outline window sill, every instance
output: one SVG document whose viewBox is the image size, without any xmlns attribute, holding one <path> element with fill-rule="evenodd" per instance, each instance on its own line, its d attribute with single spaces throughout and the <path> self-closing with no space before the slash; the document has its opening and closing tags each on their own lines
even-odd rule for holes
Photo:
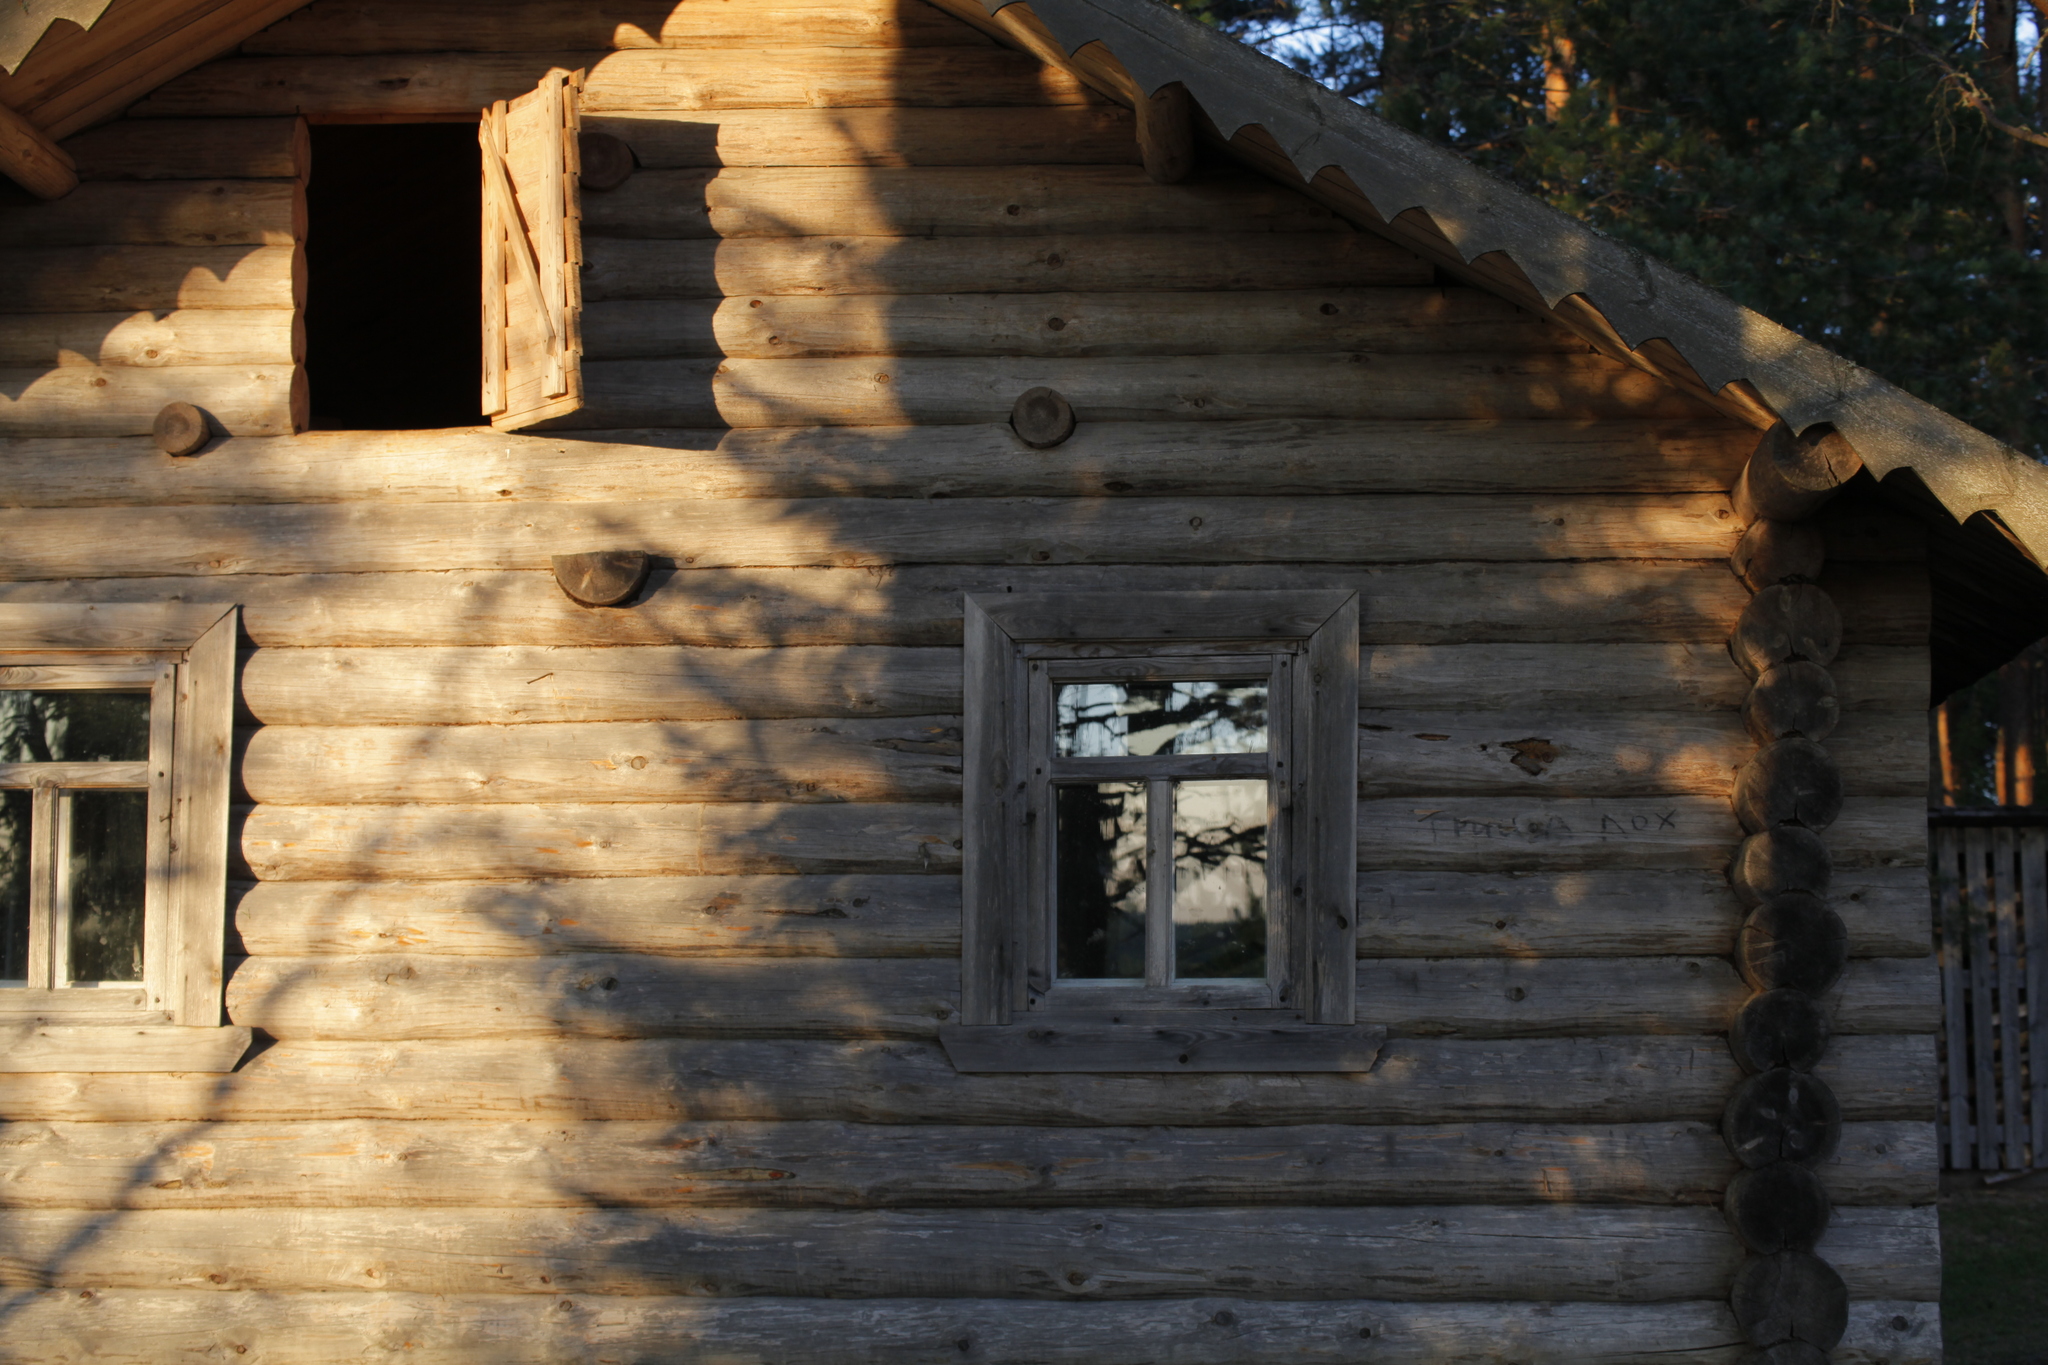
<svg viewBox="0 0 2048 1365">
<path fill-rule="evenodd" d="M 9 1023 L 0 1016 L 0 1073 L 43 1073 L 232 1072 L 250 1046 L 253 1031 L 245 1026 L 189 1027 L 166 1025 L 112 1025 Z"/>
<path fill-rule="evenodd" d="M 1003 1025 L 942 1025 L 940 1040 L 956 1070 L 971 1073 L 1209 1073 L 1368 1072 L 1376 1062 L 1387 1033 L 1383 1026 L 1237 1022 L 1223 1014 L 1205 1018 L 1164 1018 L 1142 1022 L 1113 1022 L 1045 1017 Z"/>
</svg>

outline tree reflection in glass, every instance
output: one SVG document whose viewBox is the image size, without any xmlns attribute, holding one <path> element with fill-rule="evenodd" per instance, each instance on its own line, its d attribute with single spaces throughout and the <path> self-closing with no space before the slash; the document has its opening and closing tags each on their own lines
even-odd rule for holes
<svg viewBox="0 0 2048 1365">
<path fill-rule="evenodd" d="M 1070 979 L 1143 979 L 1145 975 L 1147 791 L 1143 782 L 1059 786 L 1056 790 L 1056 943 L 1058 976 Z"/>
<path fill-rule="evenodd" d="M 1177 978 L 1263 978 L 1266 974 L 1266 895 L 1268 783 L 1262 780 L 1182 781 L 1174 785 L 1174 971 Z"/>
<path fill-rule="evenodd" d="M 78 982 L 134 982 L 142 979 L 148 793 L 142 790 L 88 790 L 69 793 L 68 848 L 69 959 L 71 980 Z"/>
<path fill-rule="evenodd" d="M 1096 682 L 1061 685 L 1057 697 L 1056 753 L 1061 757 L 1093 758 L 1183 754 L 1260 753 L 1266 751 L 1268 690 L 1266 682 L 1175 681 L 1167 682 Z"/>
</svg>

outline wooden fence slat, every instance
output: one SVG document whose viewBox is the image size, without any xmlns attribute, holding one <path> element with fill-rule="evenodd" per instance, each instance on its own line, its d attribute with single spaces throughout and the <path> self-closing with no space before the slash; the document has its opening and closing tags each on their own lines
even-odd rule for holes
<svg viewBox="0 0 2048 1365">
<path fill-rule="evenodd" d="M 2025 1168 L 2027 1133 L 2022 1116 L 2024 1112 L 2021 1067 L 2018 924 L 2019 904 L 2014 862 L 2016 851 L 2015 831 L 2009 827 L 1992 830 L 1994 898 L 1989 907 L 1995 919 L 1997 991 L 1994 1024 L 1997 1036 L 2000 1085 L 1998 1104 L 2004 1168 L 2015 1170 Z"/>
<path fill-rule="evenodd" d="M 1942 979 L 1944 1003 L 1942 1041 L 1947 1104 L 1946 1165 L 1960 1170 L 1972 1164 L 1966 1079 L 1968 1072 L 1962 925 L 1963 914 L 1959 873 L 1961 832 L 1951 827 L 1932 830 L 1935 859 L 1933 882 L 1938 914 L 1938 960 Z"/>
</svg>

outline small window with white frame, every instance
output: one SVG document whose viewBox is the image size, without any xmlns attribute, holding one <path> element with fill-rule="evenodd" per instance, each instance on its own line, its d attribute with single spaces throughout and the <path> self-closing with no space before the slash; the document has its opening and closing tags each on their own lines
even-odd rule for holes
<svg viewBox="0 0 2048 1365">
<path fill-rule="evenodd" d="M 221 1027 L 228 814 L 237 613 L 233 606 L 0 604 L 0 1032 L 0 1071 L 226 1071 L 249 1047 L 249 1029 Z"/>
<path fill-rule="evenodd" d="M 1382 1031 L 1355 1026 L 1357 600 L 1349 591 L 1121 594 L 984 594 L 966 600 L 963 1019 L 941 1029 L 950 1056 L 963 1071 L 1357 1070 L 1369 1065 Z"/>
</svg>

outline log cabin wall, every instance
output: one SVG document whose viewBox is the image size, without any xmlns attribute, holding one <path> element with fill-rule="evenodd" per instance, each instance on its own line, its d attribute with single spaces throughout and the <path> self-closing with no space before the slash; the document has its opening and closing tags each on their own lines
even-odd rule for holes
<svg viewBox="0 0 2048 1365">
<path fill-rule="evenodd" d="M 1738 1360 L 1727 1293 L 1744 1253 L 1715 1205 L 1737 1169 L 1717 1127 L 1740 1076 L 1724 1037 L 1735 1008 L 1732 773 L 1753 751 L 1725 643 L 1746 603 L 1727 492 L 1756 435 L 1220 158 L 1172 187 L 1144 178 L 1128 112 L 917 0 L 613 3 L 323 0 L 72 143 L 88 181 L 71 200 L 0 211 L 1 602 L 232 600 L 247 629 L 230 1016 L 273 1039 L 231 1076 L 0 1074 L 0 1238 L 10 1361 L 149 1360 L 206 1348 L 258 1360 L 1269 1361 Z M 960 595 L 970 590 L 1350 587 L 1362 598 L 1359 1015 L 1392 1035 L 1369 1075 L 957 1075 L 933 1040 L 958 1003 Z M 626 139 L 641 169 L 584 204 L 587 408 L 566 432 L 305 432 L 294 335 L 305 140 L 296 121 L 465 118 L 558 65 L 589 68 L 586 124 Z M 1828 839 L 1852 951 L 1823 1065 L 1847 1121 L 1822 1178 L 1837 1207 L 1821 1249 L 1854 1300 L 1840 1361 L 1937 1360 L 1932 970 L 1923 853 L 1927 579 L 1909 527 L 1847 499 L 1827 510 L 1827 587 L 1845 616 L 1836 756 L 1849 798 Z M 550 554 L 644 548 L 657 568 L 629 606 L 583 608 L 554 584 Z M 1016 395 L 1044 383 L 1072 399 L 1080 430 L 1055 450 L 1027 450 L 1004 424 Z M 239 434 L 175 461 L 141 434 L 165 400 L 197 402 Z"/>
</svg>

